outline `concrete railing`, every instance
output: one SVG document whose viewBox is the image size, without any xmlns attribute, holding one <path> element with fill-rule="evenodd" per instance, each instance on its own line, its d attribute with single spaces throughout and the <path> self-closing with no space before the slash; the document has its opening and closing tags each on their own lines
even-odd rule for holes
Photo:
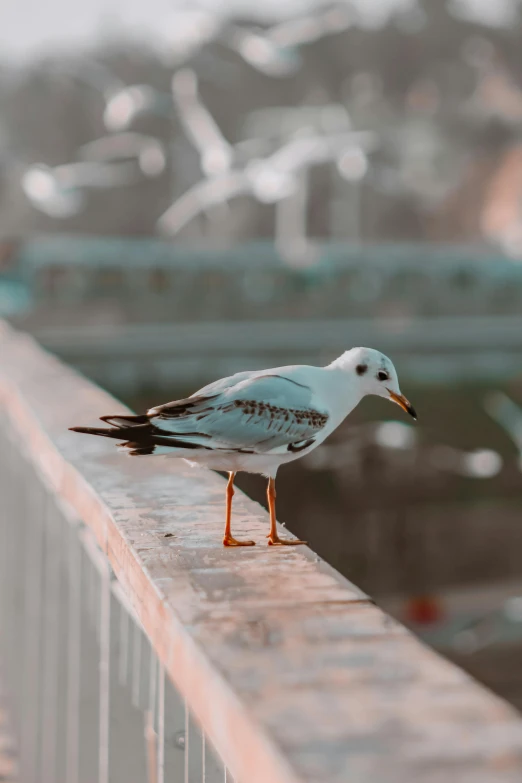
<svg viewBox="0 0 522 783">
<path fill-rule="evenodd" d="M 98 756 L 98 780 L 107 781 L 112 757 L 134 751 L 132 739 L 113 745 L 125 725 L 125 702 L 113 689 L 115 647 L 125 656 L 130 637 L 118 635 L 109 611 L 112 589 L 150 642 L 151 671 L 155 662 L 186 707 L 184 733 L 184 778 L 170 778 L 165 765 L 165 683 L 150 677 L 149 722 L 149 780 L 217 781 L 203 761 L 193 762 L 194 743 L 188 736 L 207 738 L 236 783 L 469 783 L 513 783 L 522 779 L 522 719 L 512 708 L 417 640 L 306 547 L 276 550 L 262 545 L 240 551 L 221 547 L 224 481 L 213 473 L 190 469 L 183 462 L 124 458 L 111 443 L 67 432 L 69 425 L 94 423 L 99 415 L 125 410 L 121 404 L 40 349 L 31 339 L 5 328 L 0 333 L 0 383 L 1 493 L 9 502 L 3 504 L 2 646 L 18 675 L 25 701 L 20 709 L 14 692 L 14 709 L 30 714 L 43 681 L 42 724 L 29 739 L 22 715 L 18 716 L 23 748 L 32 754 L 24 781 L 73 779 L 59 776 L 60 726 L 69 721 L 53 713 L 61 702 L 61 680 L 74 690 L 75 681 L 92 662 L 75 644 L 63 669 L 56 663 L 75 623 L 73 595 L 83 601 L 73 561 L 66 574 L 70 626 L 54 635 L 60 619 L 48 606 L 48 595 L 64 596 L 55 581 L 54 554 L 63 543 L 58 527 L 46 541 L 43 571 L 39 571 L 37 535 L 50 535 L 35 489 L 38 485 L 61 516 L 84 523 L 70 526 L 71 536 L 98 542 L 100 607 L 94 655 L 100 654 L 98 741 L 90 750 Z M 262 544 L 266 530 L 266 513 L 239 492 L 234 502 L 238 527 Z M 43 669 L 38 669 L 37 648 L 33 643 L 39 626 L 43 640 Z M 70 718 L 81 695 L 64 700 Z M 132 651 L 139 692 L 140 660 Z M 35 758 L 40 758 L 47 775 L 39 776 Z M 26 633 L 16 630 L 21 617 Z M 42 683 L 33 673 L 41 670 Z"/>
</svg>

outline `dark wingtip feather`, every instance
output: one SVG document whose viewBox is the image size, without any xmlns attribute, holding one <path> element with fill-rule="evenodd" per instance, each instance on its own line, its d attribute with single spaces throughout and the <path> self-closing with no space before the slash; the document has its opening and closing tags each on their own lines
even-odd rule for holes
<svg viewBox="0 0 522 783">
<path fill-rule="evenodd" d="M 106 437 L 112 438 L 117 437 L 121 437 L 121 433 L 115 429 L 94 428 L 88 427 L 73 427 L 68 430 L 78 433 L 101 436 Z"/>
</svg>

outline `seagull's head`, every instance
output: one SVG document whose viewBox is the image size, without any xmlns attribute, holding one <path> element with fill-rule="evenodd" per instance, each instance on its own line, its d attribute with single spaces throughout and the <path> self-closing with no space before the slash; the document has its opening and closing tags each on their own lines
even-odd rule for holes
<svg viewBox="0 0 522 783">
<path fill-rule="evenodd" d="M 359 347 L 347 351 L 332 364 L 348 373 L 359 390 L 360 396 L 373 395 L 381 396 L 394 402 L 415 419 L 417 418 L 414 408 L 400 390 L 397 372 L 391 360 L 379 351 L 369 348 Z"/>
</svg>

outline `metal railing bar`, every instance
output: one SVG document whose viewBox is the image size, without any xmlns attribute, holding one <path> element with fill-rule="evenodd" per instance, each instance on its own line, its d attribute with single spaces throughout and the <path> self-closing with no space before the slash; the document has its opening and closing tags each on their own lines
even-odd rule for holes
<svg viewBox="0 0 522 783">
<path fill-rule="evenodd" d="M 21 776 L 25 783 L 39 783 L 38 776 L 39 757 L 38 750 L 38 738 L 39 732 L 38 721 L 40 697 L 40 685 L 38 673 L 41 656 L 42 616 L 42 590 L 44 563 L 44 553 L 43 548 L 44 532 L 41 509 L 36 507 L 34 490 L 40 491 L 40 486 L 35 484 L 25 503 L 25 515 L 33 514 L 34 526 L 27 525 L 25 546 L 28 554 L 28 561 L 25 576 L 25 620 L 23 650 L 24 654 L 23 677 L 24 687 L 21 714 Z"/>
<path fill-rule="evenodd" d="M 68 555 L 68 574 L 69 578 L 68 589 L 69 598 L 68 611 L 67 687 L 66 708 L 66 777 L 67 783 L 78 783 L 79 777 L 79 748 L 81 649 L 81 590 L 82 568 L 81 546 L 78 536 L 79 526 L 70 525 L 69 530 Z"/>
<path fill-rule="evenodd" d="M 95 619 L 96 609 L 97 611 L 96 600 L 95 567 L 91 557 L 89 560 L 91 567 L 87 568 L 85 573 L 86 579 L 86 597 L 87 609 L 89 621 L 92 627 L 95 627 L 96 620 Z"/>
<path fill-rule="evenodd" d="M 201 777 L 202 783 L 206 783 L 206 735 L 204 731 L 201 732 L 202 748 L 202 775 Z"/>
<path fill-rule="evenodd" d="M 123 605 L 124 604 L 120 604 L 119 646 L 119 681 L 122 687 L 126 686 L 128 673 L 128 657 L 129 635 L 130 618 Z"/>
<path fill-rule="evenodd" d="M 98 783 L 109 783 L 109 741 L 110 719 L 109 711 L 110 707 L 110 609 L 111 597 L 110 570 L 108 562 L 101 578 L 100 603 L 99 607 L 100 619 L 100 654 L 99 677 L 99 760 Z"/>
<path fill-rule="evenodd" d="M 158 777 L 157 767 L 158 763 L 157 750 L 157 736 L 154 730 L 154 713 L 150 710 L 145 711 L 145 724 L 144 728 L 146 745 L 148 783 L 157 783 Z"/>
<path fill-rule="evenodd" d="M 150 651 L 149 676 L 149 703 L 148 707 L 152 717 L 152 723 L 153 729 L 155 724 L 156 706 L 157 680 L 157 660 L 151 646 Z"/>
<path fill-rule="evenodd" d="M 55 783 L 56 778 L 58 688 L 59 634 L 60 623 L 61 539 L 59 525 L 58 512 L 51 498 L 47 496 L 44 521 L 45 528 L 44 535 L 45 558 L 44 577 L 44 590 L 42 678 L 41 719 L 42 734 L 41 759 L 41 778 L 44 783 Z"/>
<path fill-rule="evenodd" d="M 189 755 L 190 739 L 190 716 L 189 709 L 185 701 L 184 708 L 185 706 L 184 729 L 184 783 L 189 783 L 189 773 L 190 759 Z"/>
<path fill-rule="evenodd" d="M 158 694 L 157 731 L 157 748 L 158 752 L 157 775 L 157 783 L 164 783 L 165 759 L 165 669 L 163 663 L 159 662 L 158 671 Z"/>
<path fill-rule="evenodd" d="M 7 534 L 9 539 L 8 558 L 6 577 L 9 581 L 9 589 L 6 593 L 5 620 L 7 633 L 9 613 L 14 609 L 16 613 L 16 624 L 6 643 L 6 654 L 10 671 L 9 676 L 13 689 L 13 697 L 17 702 L 17 708 L 15 722 L 17 737 L 21 740 L 24 725 L 23 718 L 23 706 L 26 684 L 25 675 L 25 655 L 24 644 L 26 629 L 26 623 L 23 611 L 26 583 L 24 568 L 29 568 L 30 552 L 25 546 L 28 534 L 29 514 L 25 512 L 28 501 L 21 468 L 25 461 L 21 454 L 16 455 L 15 449 L 11 447 L 7 453 L 14 455 L 10 461 L 13 467 L 12 481 L 9 485 L 12 496 L 11 515 L 7 522 Z M 10 437 L 9 446 L 14 446 Z"/>
<path fill-rule="evenodd" d="M 132 676 L 132 702 L 134 707 L 139 708 L 140 704 L 141 666 L 141 652 L 142 632 L 140 628 L 137 624 L 134 624 L 133 637 L 133 653 Z"/>
<path fill-rule="evenodd" d="M 144 714 L 145 722 L 145 734 L 147 758 L 148 776 L 148 783 L 157 783 L 157 768 L 158 764 L 157 735 L 155 729 L 156 707 L 157 676 L 158 677 L 156 664 L 157 660 L 154 654 L 152 647 L 150 645 L 149 674 L 148 701 L 148 707 Z"/>
<path fill-rule="evenodd" d="M 2 472 L 1 476 L 3 493 L 0 508 L 1 536 L 0 548 L 1 566 L 0 574 L 1 582 L 0 602 L 1 608 L 0 627 L 3 657 L 10 665 L 16 642 L 13 634 L 8 632 L 9 607 L 15 606 L 15 594 L 14 565 L 17 561 L 18 536 L 22 531 L 13 527 L 17 509 L 17 499 L 19 495 L 18 474 L 16 470 L 15 459 L 2 461 Z M 2 437 L 1 449 L 4 454 L 10 451 L 12 444 L 10 439 Z M 12 531 L 16 529 L 16 536 Z M 21 519 L 25 519 L 22 514 Z"/>
</svg>

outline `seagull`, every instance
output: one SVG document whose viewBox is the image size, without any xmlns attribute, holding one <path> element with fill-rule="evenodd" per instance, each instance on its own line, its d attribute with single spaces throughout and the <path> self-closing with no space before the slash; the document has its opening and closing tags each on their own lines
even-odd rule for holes
<svg viewBox="0 0 522 783">
<path fill-rule="evenodd" d="M 276 527 L 275 480 L 279 466 L 309 454 L 331 434 L 366 395 L 377 395 L 393 401 L 416 420 L 416 411 L 400 390 L 397 373 L 391 360 L 377 350 L 358 347 L 347 351 L 326 367 L 293 365 L 257 371 L 240 372 L 207 385 L 187 398 L 154 407 L 141 415 L 111 415 L 99 417 L 111 427 L 72 427 L 71 431 L 121 440 L 120 447 L 132 456 L 168 455 L 184 459 L 191 464 L 228 473 L 229 478 L 226 489 L 226 509 L 223 545 L 227 547 L 252 546 L 255 542 L 232 537 L 231 523 L 235 476 L 238 471 L 261 474 L 268 478 L 267 494 L 270 520 L 268 544 L 274 546 L 305 544 L 302 540 L 280 538 Z"/>
</svg>

